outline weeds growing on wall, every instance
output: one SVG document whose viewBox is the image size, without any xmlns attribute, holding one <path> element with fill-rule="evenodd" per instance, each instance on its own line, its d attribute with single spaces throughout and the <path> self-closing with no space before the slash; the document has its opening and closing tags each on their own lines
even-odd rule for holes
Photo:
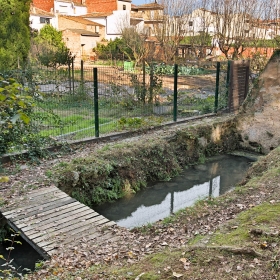
<svg viewBox="0 0 280 280">
<path fill-rule="evenodd" d="M 129 193 L 137 192 L 141 188 L 146 186 L 148 182 L 159 180 L 169 180 L 180 172 L 184 167 L 204 160 L 206 156 L 210 156 L 219 153 L 230 151 L 236 149 L 238 144 L 238 136 L 233 122 L 230 122 L 222 124 L 210 125 L 178 131 L 173 137 L 166 139 L 154 139 L 147 141 L 144 139 L 136 144 L 127 142 L 120 145 L 112 145 L 84 158 L 78 158 L 69 163 L 64 163 L 57 166 L 55 173 L 59 188 L 71 195 L 81 202 L 91 206 L 105 202 L 115 200 Z"/>
</svg>

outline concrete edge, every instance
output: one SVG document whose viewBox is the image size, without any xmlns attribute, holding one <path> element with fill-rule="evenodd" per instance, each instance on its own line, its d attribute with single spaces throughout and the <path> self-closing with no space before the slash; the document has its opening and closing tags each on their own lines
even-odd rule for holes
<svg viewBox="0 0 280 280">
<path fill-rule="evenodd" d="M 85 138 L 80 140 L 70 141 L 66 141 L 63 143 L 59 142 L 57 146 L 54 146 L 43 149 L 50 152 L 55 152 L 60 150 L 65 144 L 70 145 L 78 145 L 84 143 L 96 143 L 108 141 L 106 142 L 112 142 L 118 140 L 125 139 L 134 136 L 140 135 L 148 131 L 153 131 L 159 130 L 165 127 L 168 127 L 189 122 L 196 120 L 203 119 L 209 117 L 214 117 L 218 115 L 215 113 L 210 113 L 204 115 L 191 117 L 174 121 L 168 122 L 158 126 L 153 127 L 146 129 L 134 131 L 129 131 L 118 133 L 111 134 L 99 137 L 95 137 Z M 27 159 L 29 155 L 29 151 L 25 150 L 24 151 L 15 153 L 7 154 L 3 154 L 0 159 L 0 164 L 10 163 L 12 160 L 17 160 L 21 158 Z"/>
</svg>

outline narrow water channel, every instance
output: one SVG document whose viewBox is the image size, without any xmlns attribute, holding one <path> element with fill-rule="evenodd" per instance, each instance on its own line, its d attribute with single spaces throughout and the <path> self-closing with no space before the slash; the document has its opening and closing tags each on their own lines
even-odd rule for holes
<svg viewBox="0 0 280 280">
<path fill-rule="evenodd" d="M 119 225 L 127 228 L 131 228 L 154 222 L 169 216 L 179 210 L 192 205 L 198 200 L 211 196 L 216 197 L 234 188 L 236 184 L 242 180 L 246 171 L 254 159 L 245 157 L 229 155 L 223 155 L 211 158 L 204 164 L 191 167 L 185 170 L 178 176 L 167 182 L 155 182 L 144 189 L 128 198 L 119 199 L 117 202 L 104 204 L 94 208 L 95 211 L 111 220 L 115 221 Z M 23 268 L 27 268 L 33 271 L 35 267 L 35 263 L 43 259 L 31 246 L 19 237 L 18 239 L 22 244 L 14 244 L 14 249 L 11 254 L 10 259 L 14 259 L 13 265 L 20 272 L 25 272 Z M 8 254 L 6 248 L 10 246 L 9 242 L 0 244 L 0 254 L 7 258 Z M 0 266 L 6 263 L 0 259 Z"/>
<path fill-rule="evenodd" d="M 95 211 L 109 219 L 115 221 L 119 226 L 131 228 L 155 222 L 171 215 L 179 210 L 193 205 L 198 200 L 207 198 L 209 196 L 216 197 L 234 188 L 242 179 L 253 160 L 252 158 L 230 155 L 219 155 L 208 160 L 203 164 L 191 167 L 185 170 L 178 176 L 167 182 L 162 181 L 151 184 L 146 188 L 131 196 L 121 199 L 116 202 L 103 204 L 103 205 L 94 207 Z"/>
</svg>

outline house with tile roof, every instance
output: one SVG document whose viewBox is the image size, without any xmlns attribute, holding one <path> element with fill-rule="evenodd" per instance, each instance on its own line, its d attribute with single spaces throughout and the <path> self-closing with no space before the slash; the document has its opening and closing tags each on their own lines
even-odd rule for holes
<svg viewBox="0 0 280 280">
<path fill-rule="evenodd" d="M 36 19 L 37 24 L 33 27 L 38 30 L 45 24 L 51 24 L 63 33 L 63 37 L 67 46 L 76 57 L 86 56 L 90 56 L 93 49 L 97 43 L 103 40 L 113 40 L 121 35 L 123 28 L 131 26 L 136 26 L 140 30 L 144 30 L 152 35 L 152 28 L 155 22 L 159 22 L 163 11 L 163 7 L 155 2 L 138 6 L 131 4 L 131 0 L 42 0 L 33 0 L 33 14 L 29 14 L 31 18 L 35 12 L 38 14 Z M 41 19 L 42 24 L 38 24 Z M 36 21 L 32 18 L 34 22 Z"/>
<path fill-rule="evenodd" d="M 131 0 L 33 0 L 33 5 L 38 8 L 44 10 L 48 12 L 54 12 L 59 11 L 64 14 L 67 13 L 72 15 L 75 14 L 74 11 L 76 8 L 76 14 L 79 15 L 81 14 L 78 10 L 81 10 L 84 6 L 88 11 L 83 13 L 83 14 L 97 12 L 112 12 L 116 10 L 131 10 Z"/>
<path fill-rule="evenodd" d="M 159 5 L 156 1 L 153 3 L 146 4 L 135 6 L 137 5 L 132 5 L 131 8 L 131 23 L 134 25 L 138 26 L 139 29 L 143 32 L 149 36 L 154 36 L 154 34 L 153 30 L 155 26 L 155 25 L 159 24 L 163 21 L 164 11 L 164 6 L 160 4 Z"/>
<path fill-rule="evenodd" d="M 121 10 L 131 10 L 131 0 L 85 0 L 85 5 L 87 6 L 88 12 L 88 13 L 99 12 L 111 12 Z"/>
<path fill-rule="evenodd" d="M 35 30 L 37 30 L 39 31 L 44 25 L 49 24 L 56 28 L 57 28 L 57 21 L 55 16 L 54 13 L 44 11 L 31 5 L 30 10 L 30 15 L 29 19 L 30 23 L 30 27 Z"/>
<path fill-rule="evenodd" d="M 77 58 L 83 58 L 83 59 L 92 57 L 94 53 L 93 53 L 92 49 L 96 47 L 97 43 L 101 41 L 105 36 L 105 26 L 99 23 L 91 21 L 79 16 L 70 16 L 58 15 L 58 29 L 62 31 L 62 35 L 67 47 L 71 50 L 72 54 Z"/>
<path fill-rule="evenodd" d="M 121 34 L 124 27 L 128 27 L 130 24 L 130 11 L 128 10 L 118 10 L 120 11 L 115 11 L 106 13 L 96 12 L 88 14 L 81 16 L 88 20 L 92 21 L 97 22 L 105 26 L 105 35 L 104 39 L 109 40 L 113 40 L 117 38 L 117 37 L 121 37 Z"/>
<path fill-rule="evenodd" d="M 82 15 L 87 13 L 87 6 L 81 2 L 68 0 L 54 0 L 54 5 L 53 9 L 56 15 L 57 14 L 70 15 L 77 16 Z"/>
</svg>

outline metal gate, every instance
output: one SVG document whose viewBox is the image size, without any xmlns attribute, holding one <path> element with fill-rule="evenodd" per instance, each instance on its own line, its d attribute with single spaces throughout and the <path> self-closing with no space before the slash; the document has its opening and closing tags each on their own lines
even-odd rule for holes
<svg viewBox="0 0 280 280">
<path fill-rule="evenodd" d="M 249 87 L 249 74 L 250 64 L 249 60 L 244 60 L 240 61 L 231 61 L 230 64 L 230 70 L 229 89 L 228 104 L 229 112 L 237 112 L 239 108 L 242 104 L 246 97 L 248 93 Z"/>
</svg>

